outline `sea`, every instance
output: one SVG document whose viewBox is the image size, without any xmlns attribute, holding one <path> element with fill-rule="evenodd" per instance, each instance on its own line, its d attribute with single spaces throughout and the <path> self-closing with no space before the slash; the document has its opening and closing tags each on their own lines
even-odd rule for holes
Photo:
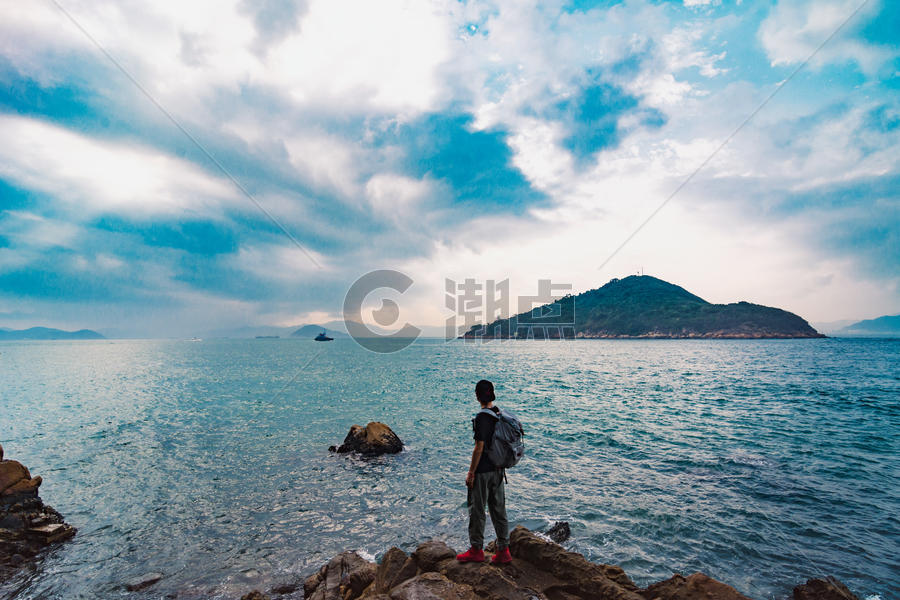
<svg viewBox="0 0 900 600">
<path fill-rule="evenodd" d="M 573 532 L 565 547 L 598 562 L 620 565 L 638 585 L 700 570 L 755 599 L 790 599 L 793 586 L 815 577 L 836 576 L 863 600 L 900 599 L 900 340 L 595 340 L 466 342 L 423 339 L 396 353 L 374 353 L 343 337 L 327 344 L 301 339 L 32 341 L 0 343 L 0 440 L 7 454 L 43 477 L 41 496 L 79 530 L 74 539 L 55 547 L 0 587 L 3 598 L 231 598 L 307 576 L 342 550 L 354 550 L 375 561 L 394 545 L 408 552 L 427 539 L 441 539 L 460 551 L 467 547 L 465 476 L 472 447 L 471 419 L 478 408 L 473 384 L 484 377 L 495 382 L 498 406 L 516 413 L 525 426 L 526 457 L 508 473 L 507 498 L 510 521 L 538 531 L 565 520 Z M 405 443 L 403 453 L 370 459 L 328 453 L 353 424 L 387 422 Z M 138 594 L 125 591 L 125 583 L 155 572 L 162 579 Z"/>
</svg>

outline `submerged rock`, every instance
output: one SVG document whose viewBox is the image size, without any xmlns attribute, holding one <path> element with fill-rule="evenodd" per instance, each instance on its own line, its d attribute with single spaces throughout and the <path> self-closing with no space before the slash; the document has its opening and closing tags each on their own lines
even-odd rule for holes
<svg viewBox="0 0 900 600">
<path fill-rule="evenodd" d="M 62 541 L 74 535 L 77 530 L 65 523 L 61 515 L 51 507 L 44 504 L 38 494 L 38 489 L 42 482 L 41 477 L 32 477 L 27 467 L 14 460 L 3 460 L 3 449 L 0 445 L 0 581 L 7 579 L 16 569 L 34 557 L 46 546 Z"/>
<path fill-rule="evenodd" d="M 139 591 L 147 588 L 153 585 L 159 581 L 165 576 L 161 573 L 153 572 L 133 579 L 124 585 L 127 591 Z"/>
<path fill-rule="evenodd" d="M 353 424 L 344 441 L 340 446 L 332 446 L 328 449 L 333 452 L 341 453 L 356 452 L 368 456 L 372 456 L 390 453 L 399 453 L 403 447 L 402 441 L 386 424 L 378 422 L 370 422 L 365 427 Z"/>
</svg>

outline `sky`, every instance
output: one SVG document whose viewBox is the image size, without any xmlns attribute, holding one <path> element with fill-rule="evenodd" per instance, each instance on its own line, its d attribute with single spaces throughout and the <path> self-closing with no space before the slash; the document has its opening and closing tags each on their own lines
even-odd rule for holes
<svg viewBox="0 0 900 600">
<path fill-rule="evenodd" d="M 406 291 L 377 293 L 397 300 L 401 321 L 438 326 L 454 314 L 445 305 L 445 279 L 509 280 L 511 296 L 536 293 L 539 278 L 570 286 L 577 293 L 639 271 L 676 283 L 712 302 L 748 301 L 790 309 L 813 323 L 900 314 L 900 4 L 886 0 L 617 2 L 261 0 L 161 1 L 38 0 L 1 5 L 0 47 L 0 327 L 88 328 L 130 336 L 181 336 L 223 327 L 317 323 L 340 318 L 344 297 L 354 280 L 375 269 L 397 269 L 414 282 Z"/>
</svg>

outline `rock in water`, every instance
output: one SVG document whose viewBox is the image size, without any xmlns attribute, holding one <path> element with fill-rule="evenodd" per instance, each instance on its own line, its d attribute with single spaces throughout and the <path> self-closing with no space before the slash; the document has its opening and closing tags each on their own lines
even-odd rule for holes
<svg viewBox="0 0 900 600">
<path fill-rule="evenodd" d="M 45 547 L 73 536 L 77 530 L 65 523 L 61 515 L 51 507 L 44 504 L 38 494 L 38 489 L 42 482 L 41 477 L 32 477 L 27 467 L 14 460 L 3 460 L 3 449 L 0 445 L 0 580 L 6 579 L 15 569 L 34 557 Z"/>
<path fill-rule="evenodd" d="M 848 588 L 839 581 L 832 577 L 828 577 L 827 580 L 817 579 L 809 579 L 806 583 L 795 587 L 793 591 L 793 596 L 794 600 L 860 600 Z"/>
<path fill-rule="evenodd" d="M 371 422 L 364 427 L 357 425 L 352 426 L 344 441 L 339 447 L 331 446 L 329 451 L 341 453 L 356 452 L 368 456 L 374 456 L 389 453 L 399 453 L 403 447 L 402 441 L 386 424 L 378 422 Z"/>
<path fill-rule="evenodd" d="M 571 531 L 568 523 L 563 521 L 555 523 L 546 533 L 547 536 L 556 543 L 560 544 L 567 540 L 571 536 Z"/>
<path fill-rule="evenodd" d="M 124 587 L 129 591 L 139 591 L 147 588 L 153 585 L 159 581 L 165 576 L 161 573 L 148 573 L 142 576 L 136 578 L 127 583 Z"/>
</svg>

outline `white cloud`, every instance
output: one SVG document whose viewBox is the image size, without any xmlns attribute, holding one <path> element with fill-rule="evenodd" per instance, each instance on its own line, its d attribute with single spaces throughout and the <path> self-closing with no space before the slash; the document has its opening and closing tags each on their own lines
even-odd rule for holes
<svg viewBox="0 0 900 600">
<path fill-rule="evenodd" d="M 230 183 L 207 175 L 194 165 L 151 149 L 138 147 L 132 143 L 112 142 L 91 138 L 61 127 L 37 120 L 18 116 L 0 115 L 0 135 L 6 142 L 0 146 L 0 176 L 25 188 L 46 193 L 66 205 L 73 214 L 119 213 L 142 218 L 154 214 L 180 214 L 188 211 L 209 214 L 224 201 L 234 202 L 236 195 Z"/>
<path fill-rule="evenodd" d="M 304 178 L 315 186 L 334 191 L 347 198 L 358 196 L 360 192 L 359 181 L 361 167 L 364 162 L 364 154 L 351 144 L 335 136 L 322 132 L 301 132 L 284 138 L 284 144 L 288 152 L 291 165 L 297 169 Z"/>
<path fill-rule="evenodd" d="M 394 0 L 379 2 L 355 2 L 344 0 L 322 0 L 311 3 L 298 31 L 270 50 L 270 68 L 262 76 L 267 82 L 287 88 L 295 100 L 301 104 L 329 102 L 343 106 L 366 107 L 389 111 L 422 111 L 434 108 L 441 90 L 436 69 L 448 59 L 453 32 L 445 11 L 435 3 L 409 0 Z"/>
<path fill-rule="evenodd" d="M 333 270 L 327 257 L 310 249 L 302 250 L 296 246 L 286 242 L 281 244 L 261 244 L 245 245 L 240 248 L 235 256 L 230 259 L 235 268 L 242 270 L 262 279 L 277 282 L 301 282 L 297 279 L 300 274 L 321 276 Z M 310 260 L 307 252 L 312 255 L 317 264 Z"/>
<path fill-rule="evenodd" d="M 760 26 L 758 36 L 773 66 L 782 65 L 793 65 L 805 60 L 845 23 L 861 4 L 856 0 L 791 0 L 779 2 Z M 874 74 L 881 65 L 896 55 L 896 51 L 866 43 L 854 37 L 853 32 L 857 25 L 878 13 L 880 3 L 876 0 L 866 4 L 853 19 L 812 58 L 811 65 L 818 68 L 827 63 L 844 63 L 854 60 L 865 73 Z"/>
<path fill-rule="evenodd" d="M 405 223 L 414 226 L 410 221 L 415 221 L 414 215 L 420 211 L 424 202 L 431 191 L 431 187 L 427 181 L 419 180 L 391 173 L 383 173 L 371 177 L 365 187 L 366 197 L 370 204 L 377 214 L 387 218 L 399 224 Z"/>
</svg>

